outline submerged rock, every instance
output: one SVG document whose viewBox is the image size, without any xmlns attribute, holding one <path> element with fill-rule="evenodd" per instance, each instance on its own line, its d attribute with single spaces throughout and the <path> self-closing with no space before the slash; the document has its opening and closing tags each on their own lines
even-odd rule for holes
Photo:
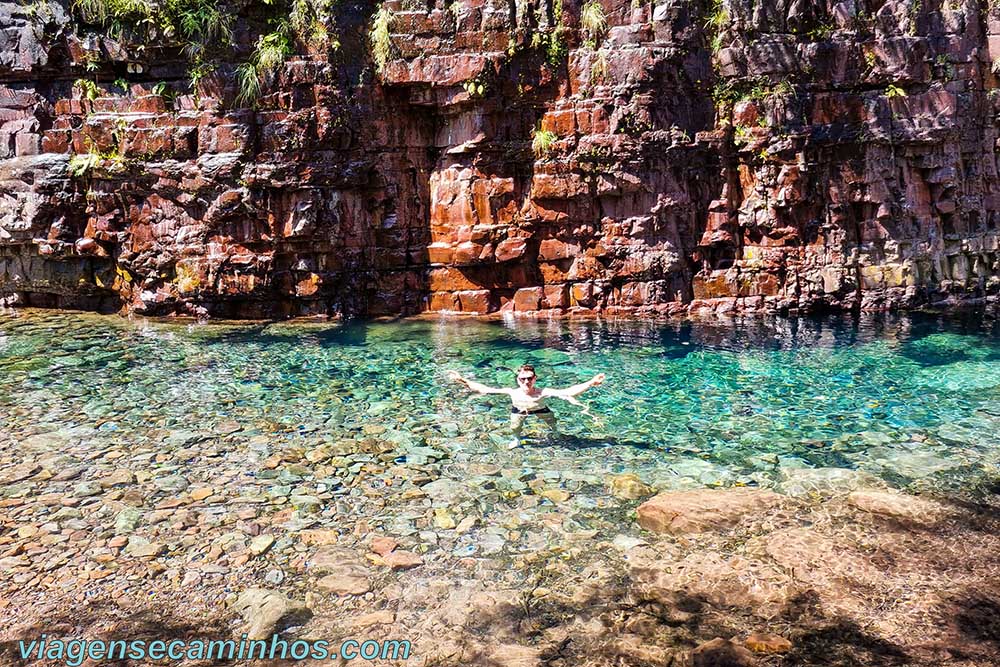
<svg viewBox="0 0 1000 667">
<path fill-rule="evenodd" d="M 323 506 L 323 502 L 317 497 L 312 495 L 292 495 L 290 501 L 293 507 L 304 514 L 310 514 L 319 512 Z"/>
<path fill-rule="evenodd" d="M 131 507 L 127 507 L 120 512 L 116 517 L 114 527 L 116 534 L 125 534 L 130 533 L 142 522 L 142 512 Z"/>
<path fill-rule="evenodd" d="M 383 562 L 393 570 L 399 570 L 412 568 L 422 565 L 424 561 L 419 555 L 408 551 L 395 550 L 382 556 Z"/>
<path fill-rule="evenodd" d="M 488 659 L 484 663 L 498 667 L 541 667 L 542 663 L 542 652 L 539 648 L 535 647 L 512 644 L 505 644 L 493 647 Z"/>
<path fill-rule="evenodd" d="M 870 473 L 858 470 L 835 468 L 782 468 L 781 473 L 781 480 L 775 488 L 780 493 L 791 496 L 805 496 L 811 494 L 829 495 L 830 494 L 845 493 L 862 488 L 883 486 L 881 479 Z"/>
<path fill-rule="evenodd" d="M 554 488 L 556 489 L 547 489 L 542 491 L 539 495 L 542 497 L 547 499 L 556 504 L 562 503 L 566 501 L 571 497 L 570 493 L 563 489 Z"/>
<path fill-rule="evenodd" d="M 307 570 L 311 573 L 317 574 L 334 573 L 349 570 L 354 570 L 359 568 L 367 574 L 368 568 L 363 565 L 359 556 L 354 550 L 348 548 L 335 546 L 323 546 L 311 557 L 306 562 Z"/>
<path fill-rule="evenodd" d="M 311 610 L 305 605 L 290 599 L 280 592 L 259 588 L 251 588 L 242 592 L 234 603 L 235 610 L 240 614 L 244 622 L 248 639 L 268 639 L 274 634 L 291 625 L 304 622 L 312 616 Z"/>
<path fill-rule="evenodd" d="M 931 451 L 917 451 L 904 447 L 880 447 L 865 452 L 864 457 L 878 467 L 912 479 L 921 479 L 962 466 L 962 461 L 951 458 L 945 458 Z"/>
<path fill-rule="evenodd" d="M 14 466 L 0 473 L 0 485 L 12 484 L 29 478 L 41 470 L 41 466 L 33 462 L 29 462 Z"/>
<path fill-rule="evenodd" d="M 751 652 L 742 646 L 730 640 L 716 638 L 700 645 L 691 652 L 691 661 L 692 667 L 751 667 L 757 663 Z"/>
<path fill-rule="evenodd" d="M 374 536 L 370 543 L 370 548 L 372 552 L 381 556 L 384 556 L 397 548 L 398 543 L 395 539 L 385 536 Z"/>
<path fill-rule="evenodd" d="M 652 494 L 654 492 L 653 488 L 646 484 L 635 474 L 623 474 L 609 477 L 607 482 L 610 493 L 615 497 L 624 500 L 636 500 Z"/>
<path fill-rule="evenodd" d="M 274 535 L 260 535 L 252 539 L 249 545 L 250 552 L 255 555 L 261 555 L 267 552 L 275 542 Z"/>
<path fill-rule="evenodd" d="M 849 504 L 863 511 L 888 517 L 905 520 L 917 523 L 932 523 L 940 519 L 944 512 L 944 508 L 937 503 L 919 498 L 894 492 L 866 490 L 852 492 L 848 497 Z"/>
<path fill-rule="evenodd" d="M 730 489 L 726 490 L 695 490 L 662 493 L 640 505 L 637 512 L 639 526 L 651 531 L 676 535 L 725 529 L 734 525 L 745 515 L 763 511 L 780 505 L 784 500 L 783 496 L 767 491 L 752 489 Z"/>
<path fill-rule="evenodd" d="M 357 573 L 353 571 L 345 571 L 340 573 L 327 575 L 318 580 L 315 585 L 319 591 L 340 596 L 345 595 L 362 595 L 370 591 L 372 587 L 370 579 L 366 576 Z"/>
<path fill-rule="evenodd" d="M 165 549 L 164 545 L 152 542 L 146 538 L 138 536 L 133 536 L 128 538 L 128 542 L 124 550 L 126 554 L 137 557 L 153 557 L 162 553 Z"/>
<path fill-rule="evenodd" d="M 111 487 L 128 485 L 134 483 L 135 477 L 133 473 L 129 470 L 123 469 L 113 471 L 110 475 L 103 478 L 100 482 L 104 488 Z"/>
<path fill-rule="evenodd" d="M 78 483 L 73 489 L 73 495 L 79 497 L 88 497 L 97 495 L 101 493 L 103 489 L 98 482 L 90 481 Z"/>
<path fill-rule="evenodd" d="M 176 474 L 166 476 L 157 478 L 153 480 L 153 484 L 159 489 L 163 491 L 178 493 L 185 491 L 189 487 L 189 482 L 183 475 Z"/>
</svg>

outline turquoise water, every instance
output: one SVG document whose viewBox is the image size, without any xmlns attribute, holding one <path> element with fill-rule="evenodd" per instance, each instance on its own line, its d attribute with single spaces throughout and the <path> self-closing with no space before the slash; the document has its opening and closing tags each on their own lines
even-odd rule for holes
<svg viewBox="0 0 1000 667">
<path fill-rule="evenodd" d="M 628 322 L 510 322 L 428 321 L 352 324 L 197 325 L 27 310 L 16 317 L 0 317 L 0 442 L 9 448 L 100 451 L 115 446 L 162 449 L 201 448 L 226 456 L 226 463 L 253 472 L 264 458 L 287 447 L 311 448 L 345 439 L 376 438 L 387 459 L 414 467 L 433 463 L 458 480 L 476 463 L 523 467 L 597 494 L 607 475 L 632 471 L 657 489 L 739 485 L 788 486 L 797 469 L 836 468 L 867 472 L 896 487 L 966 487 L 994 473 L 1000 454 L 1000 323 L 983 315 L 949 319 L 927 316 L 659 324 Z M 567 403 L 552 401 L 564 434 L 552 438 L 529 422 L 527 442 L 518 450 L 507 452 L 509 404 L 504 396 L 477 397 L 443 378 L 449 368 L 486 383 L 512 386 L 514 368 L 523 363 L 534 363 L 542 386 L 566 386 L 605 371 L 606 384 L 582 396 L 590 415 Z"/>
</svg>

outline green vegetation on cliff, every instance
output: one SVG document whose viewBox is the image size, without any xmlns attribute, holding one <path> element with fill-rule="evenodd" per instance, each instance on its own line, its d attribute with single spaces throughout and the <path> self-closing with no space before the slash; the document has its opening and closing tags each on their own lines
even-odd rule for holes
<svg viewBox="0 0 1000 667">
<path fill-rule="evenodd" d="M 373 57 L 377 67 L 381 73 L 391 55 L 391 42 L 389 30 L 390 24 L 393 18 L 393 12 L 383 4 L 378 10 L 375 15 L 370 34 L 370 38 Z"/>
<path fill-rule="evenodd" d="M 111 39 L 136 44 L 145 49 L 153 45 L 179 48 L 189 63 L 190 90 L 197 96 L 199 82 L 215 72 L 219 64 L 227 59 L 237 47 L 234 36 L 236 16 L 244 16 L 252 32 L 259 35 L 248 59 L 237 68 L 238 103 L 252 103 L 288 56 L 300 49 L 337 48 L 340 44 L 331 37 L 332 10 L 335 0 L 262 0 L 251 4 L 249 13 L 227 2 L 218 3 L 208 0 L 75 0 L 72 6 L 82 25 L 99 29 Z M 88 61 L 89 69 L 96 69 L 97 63 Z"/>
</svg>

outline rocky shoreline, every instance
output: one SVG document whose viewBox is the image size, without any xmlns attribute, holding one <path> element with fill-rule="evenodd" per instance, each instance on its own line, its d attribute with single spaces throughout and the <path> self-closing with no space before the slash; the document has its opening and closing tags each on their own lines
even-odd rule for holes
<svg viewBox="0 0 1000 667">
<path fill-rule="evenodd" d="M 334 640 L 358 636 L 412 641 L 414 665 L 565 666 L 580 665 L 691 666 L 917 665 L 992 666 L 1000 655 L 997 615 L 1000 605 L 1000 519 L 996 497 L 987 492 L 977 500 L 906 496 L 853 471 L 814 471 L 778 492 L 747 488 L 661 491 L 631 473 L 605 478 L 596 507 L 580 502 L 581 487 L 569 476 L 526 472 L 516 451 L 495 464 L 461 462 L 468 483 L 457 482 L 432 462 L 417 468 L 396 464 L 373 426 L 364 440 L 304 450 L 288 449 L 260 461 L 251 482 L 241 470 L 226 471 L 223 447 L 200 444 L 159 452 L 113 448 L 92 452 L 75 466 L 66 466 L 71 447 L 38 436 L 0 449 L 3 466 L 0 507 L 1 640 L 4 665 L 44 665 L 18 661 L 13 642 L 37 636 L 218 639 L 285 629 L 287 637 Z M 238 432 L 238 424 L 217 425 L 221 437 Z"/>
</svg>

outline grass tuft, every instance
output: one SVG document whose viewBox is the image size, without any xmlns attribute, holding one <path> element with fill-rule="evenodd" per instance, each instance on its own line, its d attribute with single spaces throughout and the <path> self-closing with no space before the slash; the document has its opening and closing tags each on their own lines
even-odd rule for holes
<svg viewBox="0 0 1000 667">
<path fill-rule="evenodd" d="M 558 138 L 556 134 L 549 130 L 536 129 L 533 133 L 532 142 L 532 150 L 537 158 L 541 159 L 547 157 L 552 150 L 555 142 Z"/>
<path fill-rule="evenodd" d="M 590 81 L 594 84 L 602 84 L 606 83 L 609 75 L 609 65 L 607 57 L 607 52 L 602 48 L 596 55 L 590 69 Z"/>
<path fill-rule="evenodd" d="M 236 100 L 237 104 L 251 104 L 259 97 L 262 85 L 255 64 L 251 62 L 246 62 L 239 65 L 236 70 L 236 77 L 238 89 Z"/>
<path fill-rule="evenodd" d="M 583 6 L 581 13 L 581 25 L 586 33 L 589 42 L 595 44 L 607 28 L 607 19 L 603 7 L 598 0 L 591 0 Z"/>
</svg>

